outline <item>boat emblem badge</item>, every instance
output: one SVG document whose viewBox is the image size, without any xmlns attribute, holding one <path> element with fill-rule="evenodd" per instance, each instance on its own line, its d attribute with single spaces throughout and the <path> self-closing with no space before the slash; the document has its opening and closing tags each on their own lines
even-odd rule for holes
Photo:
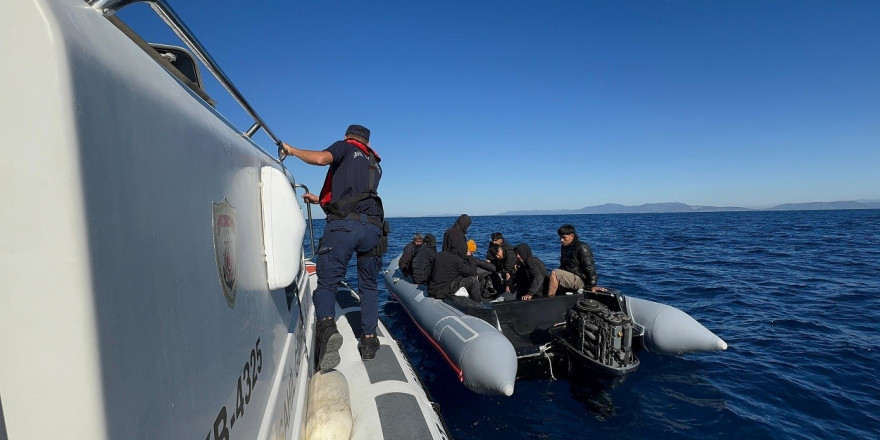
<svg viewBox="0 0 880 440">
<path fill-rule="evenodd" d="M 238 265 L 237 260 L 237 231 L 235 219 L 235 208 L 231 206 L 225 197 L 221 203 L 213 203 L 213 236 L 216 259 L 220 282 L 226 301 L 230 308 L 234 308 L 236 298 Z"/>
</svg>

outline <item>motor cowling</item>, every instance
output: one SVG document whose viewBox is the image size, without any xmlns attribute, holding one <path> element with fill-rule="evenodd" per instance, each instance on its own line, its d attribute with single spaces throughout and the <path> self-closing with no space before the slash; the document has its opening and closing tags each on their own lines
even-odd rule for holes
<svg viewBox="0 0 880 440">
<path fill-rule="evenodd" d="M 633 321 L 628 315 L 622 312 L 613 312 L 605 305 L 593 299 L 583 298 L 571 307 L 566 314 L 566 329 L 569 343 L 590 359 L 605 365 L 617 368 L 631 366 L 639 362 L 633 353 L 632 345 L 633 329 Z"/>
</svg>

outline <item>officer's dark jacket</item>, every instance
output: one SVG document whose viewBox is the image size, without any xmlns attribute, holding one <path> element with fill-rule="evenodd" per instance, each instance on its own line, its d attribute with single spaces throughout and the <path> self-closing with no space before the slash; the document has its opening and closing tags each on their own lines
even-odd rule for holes
<svg viewBox="0 0 880 440">
<path fill-rule="evenodd" d="M 560 269 L 570 272 L 581 278 L 587 288 L 593 287 L 597 285 L 598 277 L 595 267 L 593 254 L 589 245 L 576 238 L 569 246 L 561 246 L 560 263 Z"/>
<path fill-rule="evenodd" d="M 467 251 L 467 241 L 466 234 L 467 230 L 471 224 L 471 218 L 466 214 L 462 214 L 456 221 L 454 225 L 449 228 L 444 234 L 442 251 L 450 251 L 458 253 L 463 257 Z"/>
<path fill-rule="evenodd" d="M 427 234 L 424 239 L 424 244 L 418 250 L 413 258 L 411 266 L 412 272 L 412 277 L 414 282 L 420 284 L 426 284 L 430 276 L 432 270 L 434 258 L 436 254 L 436 238 L 431 234 Z"/>
<path fill-rule="evenodd" d="M 328 204 L 335 204 L 343 199 L 377 190 L 382 174 L 379 157 L 373 152 L 376 160 L 373 175 L 373 186 L 370 188 L 370 161 L 368 152 L 374 151 L 370 148 L 352 138 L 347 140 L 337 141 L 324 150 L 330 152 L 333 158 L 327 173 L 323 187 L 319 196 L 321 205 L 327 213 Z M 360 213 L 379 218 L 384 218 L 384 214 L 380 199 L 374 198 L 367 198 L 357 202 L 351 209 L 351 213 Z"/>
<path fill-rule="evenodd" d="M 450 286 L 457 278 L 477 275 L 477 268 L 472 259 L 466 259 L 462 255 L 448 251 L 442 251 L 436 254 L 430 279 L 428 283 L 428 291 L 429 295 L 435 298 L 444 298 L 452 294 Z"/>
<path fill-rule="evenodd" d="M 493 262 L 496 272 L 513 274 L 515 272 L 516 256 L 514 248 L 503 238 L 501 246 L 503 251 L 503 259 L 499 261 L 494 255 L 489 255 L 490 250 L 487 250 L 487 259 Z M 491 240 L 490 245 L 491 247 Z"/>
<path fill-rule="evenodd" d="M 530 247 L 525 242 L 517 245 L 514 249 L 519 254 L 523 261 L 517 273 L 519 280 L 525 280 L 528 284 L 527 294 L 539 296 L 543 294 L 543 287 L 544 281 L 547 276 L 547 272 L 546 267 L 540 259 L 532 255 Z"/>
<path fill-rule="evenodd" d="M 401 256 L 399 260 L 399 266 L 402 272 L 408 275 L 412 275 L 412 262 L 415 255 L 423 245 L 416 246 L 412 241 L 405 246 L 405 247 Z"/>
</svg>

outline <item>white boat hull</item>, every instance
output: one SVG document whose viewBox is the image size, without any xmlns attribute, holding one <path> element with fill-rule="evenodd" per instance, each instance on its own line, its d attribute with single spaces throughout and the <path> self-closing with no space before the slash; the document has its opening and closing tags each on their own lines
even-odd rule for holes
<svg viewBox="0 0 880 440">
<path fill-rule="evenodd" d="M 5 285 L 0 295 L 0 352 L 4 353 L 0 377 L 0 438 L 21 439 L 236 439 L 300 438 L 304 435 L 308 383 L 313 374 L 313 311 L 310 297 L 316 277 L 305 272 L 268 277 L 262 186 L 265 171 L 289 176 L 279 163 L 163 69 L 97 11 L 81 0 L 27 0 L 6 2 L 0 8 L 0 35 L 5 54 L 0 64 L 0 94 L 3 98 L 0 203 L 0 227 L 6 233 L 0 256 Z M 396 386 L 412 394 L 433 438 L 445 437 L 442 425 L 399 350 L 391 349 L 405 374 Z M 366 401 L 382 395 L 381 387 L 366 388 L 371 396 L 352 391 L 352 409 L 356 412 L 352 438 L 392 438 L 370 424 Z M 359 367 L 353 333 L 348 331 L 341 371 L 357 383 Z M 286 275 L 295 276 L 293 295 L 269 285 L 282 283 Z M 298 256 L 297 270 L 307 263 Z"/>
</svg>

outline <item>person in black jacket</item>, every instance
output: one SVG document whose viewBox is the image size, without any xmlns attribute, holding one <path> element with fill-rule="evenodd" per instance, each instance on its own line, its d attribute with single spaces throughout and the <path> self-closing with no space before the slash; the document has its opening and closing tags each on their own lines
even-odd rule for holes
<svg viewBox="0 0 880 440">
<path fill-rule="evenodd" d="M 482 293 L 477 276 L 478 272 L 476 262 L 473 258 L 469 258 L 470 251 L 456 248 L 456 251 L 444 250 L 436 254 L 428 284 L 428 294 L 434 298 L 445 298 L 454 294 L 459 288 L 464 287 L 467 291 L 471 299 L 477 302 L 482 302 Z"/>
<path fill-rule="evenodd" d="M 467 241 L 466 234 L 468 229 L 471 224 L 471 218 L 466 214 L 462 214 L 450 228 L 445 231 L 443 238 L 443 243 L 442 250 L 454 252 L 464 255 L 467 251 Z"/>
<path fill-rule="evenodd" d="M 417 233 L 413 235 L 413 240 L 406 245 L 399 260 L 399 267 L 404 275 L 412 275 L 412 269 L 411 267 L 413 258 L 423 244 L 423 237 L 421 233 Z"/>
<path fill-rule="evenodd" d="M 487 260 L 495 265 L 495 270 L 500 276 L 503 286 L 502 288 L 495 287 L 501 292 L 511 292 L 512 277 L 516 270 L 517 259 L 513 246 L 508 243 L 500 232 L 495 232 L 491 234 L 491 240 L 489 248 L 487 252 Z"/>
<path fill-rule="evenodd" d="M 532 255 L 530 247 L 526 243 L 521 243 L 514 247 L 519 264 L 515 277 L 515 286 L 521 300 L 530 300 L 535 297 L 542 295 L 544 282 L 547 276 L 546 267 L 540 259 Z"/>
<path fill-rule="evenodd" d="M 354 124 L 347 127 L 344 138 L 321 150 L 310 150 L 298 148 L 282 142 L 279 146 L 279 160 L 290 155 L 310 165 L 329 167 L 319 195 L 306 192 L 302 197 L 306 202 L 320 205 L 327 217 L 316 258 L 317 286 L 312 294 L 316 318 L 316 355 L 319 369 L 325 371 L 337 367 L 340 361 L 339 351 L 344 340 L 336 326 L 336 292 L 346 274 L 346 269 L 351 257 L 356 255 L 359 293 L 361 304 L 361 340 L 358 347 L 363 361 L 373 360 L 381 344 L 376 336 L 378 321 L 378 298 L 377 275 L 382 266 L 381 243 L 386 225 L 382 201 L 377 192 L 380 180 L 383 176 L 380 157 L 370 145 L 370 130 L 361 125 Z"/>
<path fill-rule="evenodd" d="M 557 232 L 561 243 L 560 268 L 552 271 L 549 278 L 548 296 L 554 296 L 558 289 L 562 288 L 570 291 L 584 289 L 594 292 L 606 292 L 606 289 L 597 285 L 598 277 L 595 267 L 593 254 L 589 245 L 579 240 L 574 227 L 568 223 L 560 227 Z"/>
<path fill-rule="evenodd" d="M 426 234 L 424 238 L 424 244 L 418 250 L 413 258 L 411 266 L 412 272 L 412 278 L 415 283 L 420 284 L 426 284 L 429 280 L 432 269 L 435 256 L 437 254 L 435 237 L 431 234 Z"/>
</svg>

